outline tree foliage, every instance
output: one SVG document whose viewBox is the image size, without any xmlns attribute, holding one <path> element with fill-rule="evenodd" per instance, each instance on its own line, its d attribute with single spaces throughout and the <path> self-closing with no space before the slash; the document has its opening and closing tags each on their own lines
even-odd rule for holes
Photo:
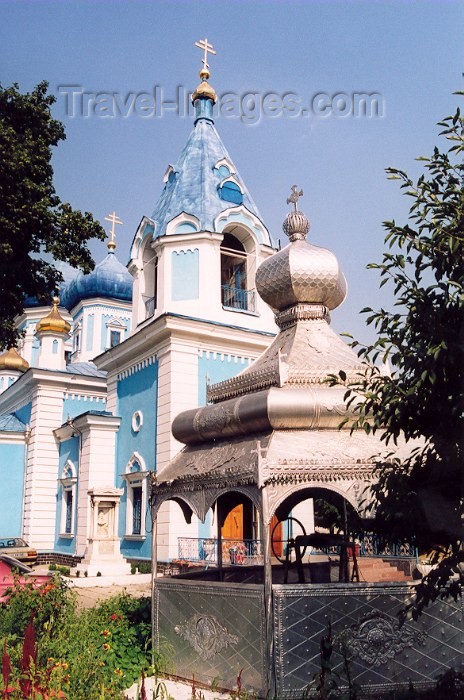
<svg viewBox="0 0 464 700">
<path fill-rule="evenodd" d="M 377 340 L 371 345 L 352 344 L 366 363 L 366 373 L 349 386 L 345 398 L 358 414 L 352 428 L 379 432 L 386 443 L 394 445 L 400 439 L 417 440 L 408 459 L 399 461 L 392 450 L 391 458 L 376 467 L 377 482 L 370 489 L 376 529 L 391 539 L 415 541 L 422 551 L 433 551 L 432 558 L 439 565 L 418 587 L 413 613 L 415 617 L 437 595 L 459 596 L 461 590 L 462 544 L 464 429 L 464 203 L 463 180 L 464 124 L 459 110 L 438 124 L 449 145 L 445 153 L 436 148 L 431 156 L 418 158 L 424 165 L 425 171 L 415 183 L 403 170 L 387 168 L 388 178 L 399 181 L 404 194 L 412 200 L 408 223 L 400 225 L 393 221 L 384 222 L 387 249 L 381 262 L 368 266 L 380 272 L 381 286 L 388 284 L 393 287 L 396 301 L 393 310 L 364 308 L 368 323 L 377 330 Z M 390 360 L 393 370 L 389 377 L 374 365 L 379 359 Z"/>
<path fill-rule="evenodd" d="M 23 311 L 24 302 L 27 297 L 35 297 L 48 304 L 52 294 L 64 279 L 53 264 L 42 258 L 44 254 L 56 261 L 63 261 L 86 272 L 92 271 L 94 265 L 86 242 L 92 238 L 105 239 L 104 230 L 91 214 L 74 210 L 69 203 L 61 202 L 53 187 L 52 148 L 65 138 L 64 126 L 52 117 L 50 108 L 55 101 L 55 96 L 47 94 L 48 84 L 42 81 L 31 93 L 21 94 L 17 83 L 7 88 L 0 86 L 0 343 L 0 349 L 16 345 L 19 336 L 14 326 L 14 318 Z"/>
</svg>

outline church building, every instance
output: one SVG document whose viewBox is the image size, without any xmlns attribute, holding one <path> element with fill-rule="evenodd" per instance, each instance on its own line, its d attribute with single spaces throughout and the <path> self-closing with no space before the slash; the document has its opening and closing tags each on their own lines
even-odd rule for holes
<svg viewBox="0 0 464 700">
<path fill-rule="evenodd" d="M 38 306 L 30 299 L 17 323 L 24 335 L 19 346 L 0 355 L 0 539 L 22 537 L 42 555 L 75 565 L 90 575 L 127 571 L 129 561 L 151 558 L 151 523 L 148 505 L 149 482 L 182 447 L 171 433 L 171 422 L 180 412 L 206 404 L 207 386 L 236 376 L 266 349 L 277 332 L 272 311 L 255 292 L 255 273 L 260 264 L 275 252 L 270 235 L 254 202 L 213 124 L 213 108 L 216 98 L 205 59 L 200 84 L 191 96 L 195 112 L 193 129 L 176 163 L 165 168 L 160 197 L 151 215 L 142 216 L 131 247 L 127 268 L 116 256 L 115 225 L 121 222 L 114 212 L 107 219 L 112 224 L 107 255 L 88 276 L 81 273 L 62 288 L 50 307 Z M 212 517 L 186 525 L 178 504 L 169 500 L 158 513 L 158 559 L 167 561 L 178 556 L 178 537 L 209 537 Z M 231 518 L 229 536 L 244 537 Z"/>
</svg>

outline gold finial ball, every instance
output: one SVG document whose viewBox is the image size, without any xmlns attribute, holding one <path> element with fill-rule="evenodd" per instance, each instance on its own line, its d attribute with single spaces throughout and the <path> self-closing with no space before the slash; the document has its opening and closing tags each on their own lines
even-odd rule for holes
<svg viewBox="0 0 464 700">
<path fill-rule="evenodd" d="M 205 67 L 204 67 L 200 70 L 199 75 L 202 80 L 207 80 L 210 78 L 210 74 L 209 70 Z"/>
<path fill-rule="evenodd" d="M 107 244 L 107 247 L 110 252 L 113 252 L 116 248 L 116 243 L 114 240 L 110 240 Z"/>
<path fill-rule="evenodd" d="M 308 219 L 302 211 L 293 211 L 288 214 L 283 223 L 283 231 L 289 238 L 291 242 L 298 240 L 304 240 L 310 229 L 310 224 Z"/>
<path fill-rule="evenodd" d="M 60 298 L 56 295 L 54 295 L 52 299 L 52 303 L 54 306 L 58 306 L 60 302 Z"/>
</svg>

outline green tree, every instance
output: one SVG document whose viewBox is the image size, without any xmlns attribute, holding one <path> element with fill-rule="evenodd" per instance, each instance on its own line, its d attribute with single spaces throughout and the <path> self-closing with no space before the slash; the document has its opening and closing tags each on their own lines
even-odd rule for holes
<svg viewBox="0 0 464 700">
<path fill-rule="evenodd" d="M 52 148 L 65 138 L 64 126 L 52 117 L 50 109 L 55 100 L 55 96 L 47 94 L 48 82 L 41 82 L 31 93 L 21 94 L 17 83 L 8 88 L 0 87 L 0 349 L 14 346 L 20 337 L 14 326 L 14 317 L 22 312 L 26 297 L 35 297 L 48 304 L 52 294 L 64 279 L 52 262 L 45 261 L 43 254 L 55 261 L 63 261 L 86 272 L 92 271 L 94 265 L 86 242 L 92 238 L 105 239 L 104 230 L 91 214 L 73 210 L 70 204 L 61 202 L 53 187 Z"/>
<path fill-rule="evenodd" d="M 349 385 L 345 397 L 357 413 L 352 428 L 382 433 L 382 439 L 393 446 L 402 435 L 408 441 L 419 438 L 419 442 L 408 459 L 400 461 L 394 457 L 376 466 L 377 483 L 370 488 L 376 530 L 393 540 L 413 539 L 421 550 L 433 552 L 433 560 L 439 565 L 419 584 L 412 612 L 416 617 L 426 605 L 440 595 L 452 595 L 455 599 L 461 592 L 463 552 L 462 545 L 464 430 L 464 205 L 462 154 L 464 150 L 463 120 L 459 111 L 438 124 L 449 148 L 443 153 L 436 147 L 431 157 L 421 157 L 425 170 L 416 183 L 402 170 L 387 168 L 388 178 L 401 181 L 401 188 L 412 201 L 408 223 L 399 226 L 394 220 L 385 222 L 387 250 L 381 263 L 368 266 L 380 272 L 381 285 L 392 284 L 396 301 L 393 310 L 364 308 L 368 322 L 377 330 L 377 340 L 371 345 L 352 344 L 366 363 L 366 371 L 359 381 Z M 393 369 L 391 376 L 384 376 L 374 364 L 381 358 L 391 362 Z"/>
</svg>

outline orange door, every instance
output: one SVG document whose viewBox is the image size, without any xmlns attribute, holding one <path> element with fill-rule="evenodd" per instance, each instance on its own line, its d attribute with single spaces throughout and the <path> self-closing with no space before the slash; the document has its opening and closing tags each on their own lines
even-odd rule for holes
<svg viewBox="0 0 464 700">
<path fill-rule="evenodd" d="M 224 523 L 222 530 L 222 539 L 243 539 L 243 505 L 241 504 L 230 511 Z"/>
<path fill-rule="evenodd" d="M 273 515 L 270 526 L 272 538 L 272 552 L 277 556 L 281 557 L 283 552 L 282 531 L 282 523 Z"/>
</svg>

